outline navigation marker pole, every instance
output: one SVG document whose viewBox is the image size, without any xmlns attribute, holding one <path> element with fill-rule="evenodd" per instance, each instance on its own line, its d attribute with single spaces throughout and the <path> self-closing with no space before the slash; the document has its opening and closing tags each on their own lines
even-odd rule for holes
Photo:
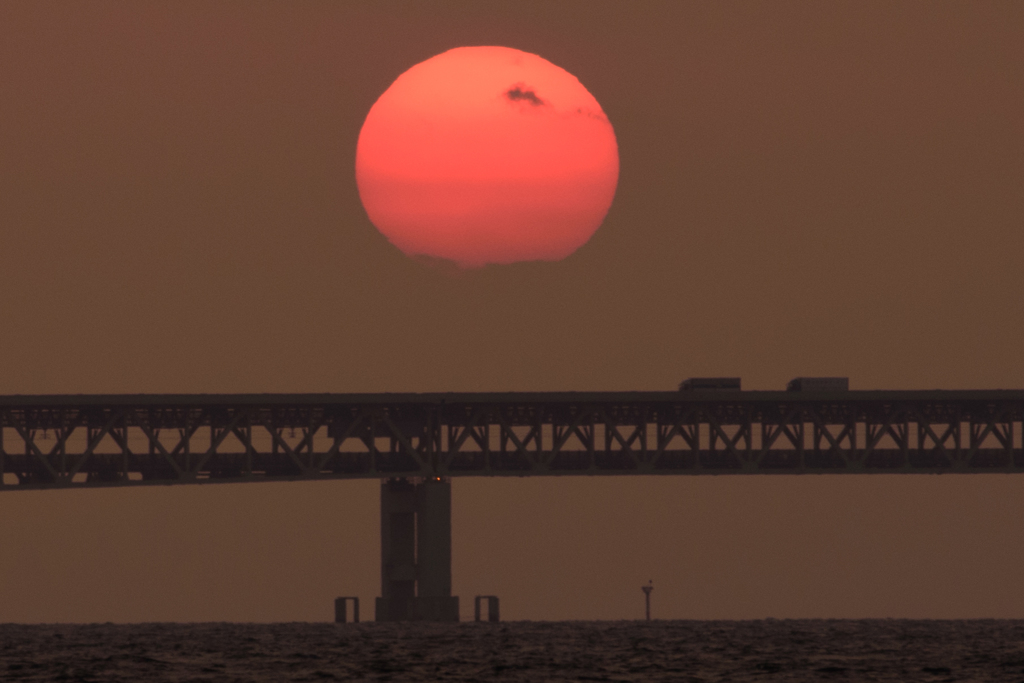
<svg viewBox="0 0 1024 683">
<path fill-rule="evenodd" d="M 651 620 L 650 602 L 650 596 L 653 589 L 653 580 L 649 580 L 648 586 L 642 586 L 642 590 L 645 594 L 646 612 L 646 620 L 649 621 Z"/>
</svg>

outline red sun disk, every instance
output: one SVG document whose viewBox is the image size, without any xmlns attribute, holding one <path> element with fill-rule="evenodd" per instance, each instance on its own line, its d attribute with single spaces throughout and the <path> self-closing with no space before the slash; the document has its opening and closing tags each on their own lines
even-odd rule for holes
<svg viewBox="0 0 1024 683">
<path fill-rule="evenodd" d="M 361 130 L 356 155 L 357 182 L 364 207 L 375 226 L 404 253 L 452 260 L 465 267 L 530 260 L 559 260 L 574 252 L 598 229 L 612 202 L 618 178 L 618 151 L 613 129 L 595 99 L 571 74 L 535 55 L 504 47 L 474 47 L 453 49 L 415 66 L 400 76 L 372 107 Z"/>
</svg>

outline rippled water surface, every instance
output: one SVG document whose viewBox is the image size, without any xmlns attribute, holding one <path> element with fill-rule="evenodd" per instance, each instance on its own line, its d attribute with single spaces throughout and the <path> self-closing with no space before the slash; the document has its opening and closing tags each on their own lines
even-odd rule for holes
<svg viewBox="0 0 1024 683">
<path fill-rule="evenodd" d="M 622 622 L 532 622 L 432 624 L 268 624 L 0 625 L 0 681 L 314 681 L 328 680 L 411 681 L 429 680 L 588 681 L 1024 681 L 1024 621 L 770 620 L 737 622 L 689 621 Z"/>
</svg>

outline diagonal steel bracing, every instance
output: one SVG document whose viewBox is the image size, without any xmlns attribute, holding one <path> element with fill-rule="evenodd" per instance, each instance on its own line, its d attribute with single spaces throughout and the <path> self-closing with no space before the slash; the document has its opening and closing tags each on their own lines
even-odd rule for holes
<svg viewBox="0 0 1024 683">
<path fill-rule="evenodd" d="M 816 394 L 797 392 L 671 392 L 452 394 L 186 395 L 72 396 L 0 396 L 0 468 L 4 490 L 166 484 L 348 478 L 638 474 L 683 474 L 1024 472 L 1024 391 L 853 391 Z"/>
</svg>

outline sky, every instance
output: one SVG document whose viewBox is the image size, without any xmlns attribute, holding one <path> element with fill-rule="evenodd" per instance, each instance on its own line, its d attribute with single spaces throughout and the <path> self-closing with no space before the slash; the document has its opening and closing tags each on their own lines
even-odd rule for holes
<svg viewBox="0 0 1024 683">
<path fill-rule="evenodd" d="M 1022 388 L 1024 315 L 1024 5 L 1017 2 L 300 2 L 33 2 L 0 3 L 0 393 L 103 393 L 670 390 L 688 376 L 742 376 L 744 389 L 780 389 L 794 376 L 849 376 L 851 389 Z M 453 586 L 467 617 L 475 594 L 499 594 L 505 619 L 625 619 L 643 617 L 642 585 L 652 578 L 655 618 L 868 617 L 1024 617 L 1024 478 L 1009 475 L 791 476 L 457 479 L 453 485 Z M 379 592 L 378 481 L 326 482 L 0 493 L 0 621 L 329 621 L 335 595 L 360 595 L 366 612 Z M 615 127 L 621 163 L 618 191 L 605 222 L 588 243 L 566 260 L 456 271 L 407 258 L 372 226 L 360 204 L 353 165 L 359 128 L 376 98 L 407 68 L 449 48 L 500 44 L 540 55 L 580 78 Z"/>
</svg>

